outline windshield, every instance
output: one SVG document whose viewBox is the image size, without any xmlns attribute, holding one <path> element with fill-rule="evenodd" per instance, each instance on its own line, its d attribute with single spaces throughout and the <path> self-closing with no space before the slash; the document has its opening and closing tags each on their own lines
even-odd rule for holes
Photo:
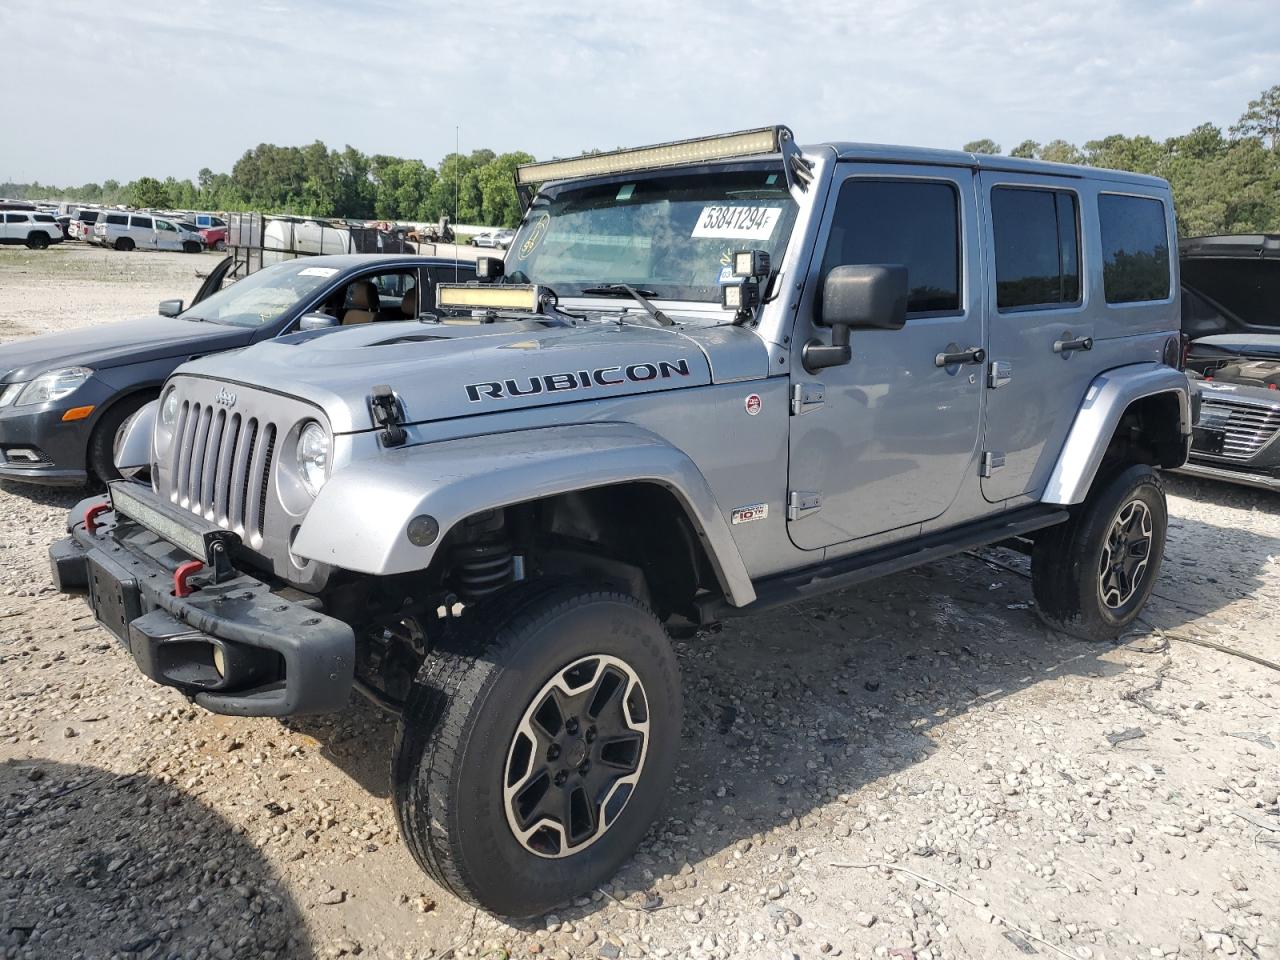
<svg viewBox="0 0 1280 960">
<path fill-rule="evenodd" d="M 776 263 L 781 259 L 798 210 L 780 170 L 758 166 L 751 169 L 667 174 L 553 188 L 537 197 L 510 248 L 506 267 L 511 280 L 547 285 L 562 297 L 582 294 L 586 288 L 622 283 L 653 293 L 656 298 L 719 302 L 721 284 L 732 283 L 731 256 L 737 250 L 764 249 Z"/>
<path fill-rule="evenodd" d="M 339 272 L 338 268 L 309 264 L 306 257 L 269 266 L 196 304 L 181 316 L 185 319 L 245 327 L 256 327 L 271 323 L 307 296 L 326 284 Z"/>
</svg>

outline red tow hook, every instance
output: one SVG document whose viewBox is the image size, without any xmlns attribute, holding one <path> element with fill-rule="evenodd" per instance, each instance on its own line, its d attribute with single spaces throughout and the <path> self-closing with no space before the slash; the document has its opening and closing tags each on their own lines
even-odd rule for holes
<svg viewBox="0 0 1280 960">
<path fill-rule="evenodd" d="M 112 510 L 111 504 L 108 502 L 96 504 L 86 509 L 83 520 L 86 532 L 93 536 L 96 533 L 97 525 L 97 517 Z"/>
<path fill-rule="evenodd" d="M 204 563 L 197 560 L 191 560 L 180 565 L 173 573 L 174 597 L 185 598 L 195 591 L 189 584 L 189 579 L 201 571 L 204 567 Z"/>
</svg>

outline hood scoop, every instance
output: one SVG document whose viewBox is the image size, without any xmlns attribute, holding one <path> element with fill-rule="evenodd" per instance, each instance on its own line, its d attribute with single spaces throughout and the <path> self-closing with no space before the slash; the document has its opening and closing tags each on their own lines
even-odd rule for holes
<svg viewBox="0 0 1280 960">
<path fill-rule="evenodd" d="M 413 343 L 418 343 L 451 339 L 450 337 L 428 334 L 407 334 L 407 335 L 395 337 L 364 344 L 365 347 L 377 347 Z"/>
</svg>

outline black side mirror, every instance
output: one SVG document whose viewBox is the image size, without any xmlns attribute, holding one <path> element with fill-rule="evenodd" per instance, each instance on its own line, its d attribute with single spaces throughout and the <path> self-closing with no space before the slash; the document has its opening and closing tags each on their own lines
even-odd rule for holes
<svg viewBox="0 0 1280 960">
<path fill-rule="evenodd" d="M 907 267 L 900 265 L 841 265 L 831 269 L 825 278 L 821 306 L 817 322 L 832 329 L 831 345 L 826 345 L 815 339 L 804 345 L 802 359 L 805 369 L 812 373 L 824 368 L 848 363 L 852 356 L 849 338 L 851 329 L 898 330 L 905 325 L 908 288 Z"/>
<path fill-rule="evenodd" d="M 168 317 L 176 317 L 183 312 L 184 302 L 180 299 L 172 299 L 159 302 L 158 312 L 161 316 Z"/>
</svg>

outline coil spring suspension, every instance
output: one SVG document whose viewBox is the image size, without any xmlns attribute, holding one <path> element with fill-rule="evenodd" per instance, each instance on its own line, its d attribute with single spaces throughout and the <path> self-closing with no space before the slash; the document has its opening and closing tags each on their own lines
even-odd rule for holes
<svg viewBox="0 0 1280 960">
<path fill-rule="evenodd" d="M 485 543 L 468 544 L 456 548 L 453 553 L 454 567 L 454 585 L 460 599 L 467 604 L 472 604 L 504 587 L 514 579 L 514 558 L 511 544 L 504 540 Z"/>
</svg>

